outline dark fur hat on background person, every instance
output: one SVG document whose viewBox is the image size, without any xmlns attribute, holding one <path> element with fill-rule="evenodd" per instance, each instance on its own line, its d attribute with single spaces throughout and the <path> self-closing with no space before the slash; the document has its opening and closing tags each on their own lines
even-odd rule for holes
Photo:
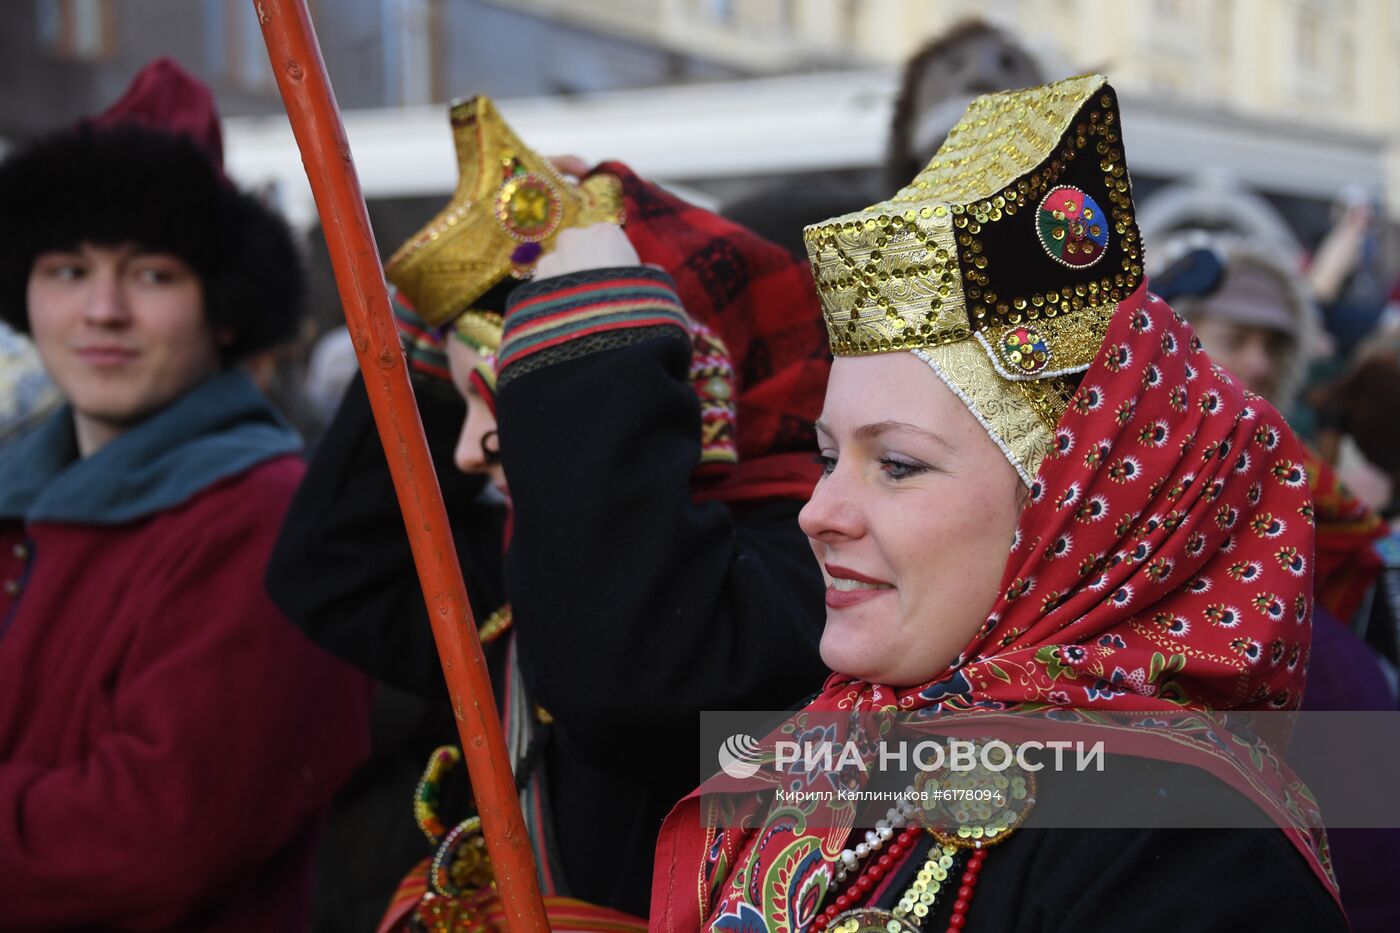
<svg viewBox="0 0 1400 933">
<path fill-rule="evenodd" d="M 224 177 L 216 113 L 208 89 L 164 58 L 145 68 L 121 102 L 98 118 L 35 141 L 4 160 L 0 172 L 0 317 L 20 332 L 28 332 L 27 285 L 35 257 L 46 251 L 74 249 L 84 242 L 105 247 L 133 243 L 146 250 L 174 254 L 189 264 L 201 280 L 206 316 L 215 332 L 232 336 L 220 349 L 227 363 L 295 337 L 303 310 L 305 286 L 302 265 L 286 221 L 251 194 L 240 192 Z"/>
<path fill-rule="evenodd" d="M 961 116 L 968 103 L 978 95 L 1042 84 L 1049 80 L 1035 58 L 1008 32 L 976 16 L 958 21 L 919 48 L 904 64 L 892 113 L 885 168 L 887 185 L 893 190 L 901 188 L 929 163 L 945 134 Z M 940 136 L 921 139 L 920 120 L 931 119 L 942 127 Z"/>
</svg>

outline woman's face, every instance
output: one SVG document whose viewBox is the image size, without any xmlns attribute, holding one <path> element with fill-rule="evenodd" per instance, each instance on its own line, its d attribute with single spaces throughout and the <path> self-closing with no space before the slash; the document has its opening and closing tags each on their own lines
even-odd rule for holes
<svg viewBox="0 0 1400 933">
<path fill-rule="evenodd" d="M 484 361 L 480 353 L 450 335 L 445 342 L 446 353 L 453 382 L 466 403 L 466 413 L 454 455 L 455 465 L 465 473 L 486 475 L 495 486 L 503 491 L 507 488 L 505 475 L 500 462 L 496 420 L 485 400 L 480 395 L 470 377 L 475 367 Z"/>
<path fill-rule="evenodd" d="M 1006 456 L 927 364 L 908 352 L 835 359 L 817 432 L 825 472 L 799 517 L 826 579 L 827 621 L 821 643 L 822 660 L 833 670 L 869 682 L 898 686 L 919 684 L 939 676 L 969 643 L 994 605 L 1019 516 L 1024 488 Z"/>
</svg>

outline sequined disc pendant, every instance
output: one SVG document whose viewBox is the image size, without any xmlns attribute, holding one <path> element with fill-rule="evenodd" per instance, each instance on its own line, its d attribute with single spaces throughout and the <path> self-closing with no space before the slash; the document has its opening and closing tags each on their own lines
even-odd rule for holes
<svg viewBox="0 0 1400 933">
<path fill-rule="evenodd" d="M 921 933 L 920 928 L 884 909 L 863 907 L 850 910 L 835 917 L 827 927 L 827 933 Z"/>
</svg>

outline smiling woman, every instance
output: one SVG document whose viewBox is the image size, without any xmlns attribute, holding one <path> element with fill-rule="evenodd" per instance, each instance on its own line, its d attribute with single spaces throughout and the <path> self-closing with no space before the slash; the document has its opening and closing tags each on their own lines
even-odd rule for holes
<svg viewBox="0 0 1400 933">
<path fill-rule="evenodd" d="M 827 579 L 827 622 L 820 646 L 827 666 L 867 681 L 895 685 L 917 684 L 948 665 L 976 632 L 998 592 L 1002 568 L 1017 526 L 1021 483 L 1013 467 L 961 402 L 912 354 L 841 358 L 833 363 L 823 416 L 816 426 L 825 470 L 799 520 Z"/>
<path fill-rule="evenodd" d="M 1113 89 L 1098 75 L 976 99 L 929 166 L 890 200 L 805 230 L 834 361 L 818 431 L 824 473 L 800 518 L 828 583 L 822 657 L 836 673 L 795 719 L 891 710 L 917 714 L 1055 710 L 1061 719 L 1082 720 L 1080 711 L 1168 714 L 1297 708 L 1304 680 L 1312 593 L 1311 509 L 1297 447 L 1276 412 L 1212 363 L 1188 327 L 1146 289 Z M 843 931 L 1164 929 L 1181 927 L 1181 902 L 1161 892 L 1193 892 L 1192 930 L 1346 928 L 1314 804 L 1295 777 L 1275 761 L 1156 728 L 1110 759 L 1139 827 L 1186 826 L 1179 800 L 1200 798 L 1244 808 L 1271 829 L 1054 829 L 982 822 L 969 805 L 925 831 L 902 804 L 865 831 L 792 795 L 767 797 L 716 778 L 673 809 L 658 841 L 652 929 Z M 1097 825 L 1063 801 L 1075 778 L 1043 770 L 1024 807 L 1059 813 L 1064 827 Z M 1227 888 L 1230 866 L 1249 865 L 1249 885 Z M 747 818 L 719 827 L 712 816 L 732 806 Z M 836 788 L 862 784 L 864 778 L 826 774 Z"/>
</svg>

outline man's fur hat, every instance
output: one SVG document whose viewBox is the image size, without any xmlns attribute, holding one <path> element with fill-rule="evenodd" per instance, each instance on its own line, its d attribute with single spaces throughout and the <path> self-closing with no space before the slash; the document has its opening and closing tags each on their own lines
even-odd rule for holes
<svg viewBox="0 0 1400 933">
<path fill-rule="evenodd" d="M 222 348 L 226 361 L 234 361 L 287 339 L 297 332 L 305 290 L 302 266 L 286 221 L 251 194 L 239 192 L 223 174 L 218 116 L 209 90 L 167 58 L 143 68 L 124 97 L 100 116 L 31 143 L 0 163 L 0 317 L 18 330 L 28 332 L 26 287 L 34 259 L 44 251 L 73 249 L 82 243 L 113 246 L 128 243 L 179 256 L 196 271 L 203 287 L 206 314 L 213 329 L 232 333 L 232 342 Z"/>
</svg>

